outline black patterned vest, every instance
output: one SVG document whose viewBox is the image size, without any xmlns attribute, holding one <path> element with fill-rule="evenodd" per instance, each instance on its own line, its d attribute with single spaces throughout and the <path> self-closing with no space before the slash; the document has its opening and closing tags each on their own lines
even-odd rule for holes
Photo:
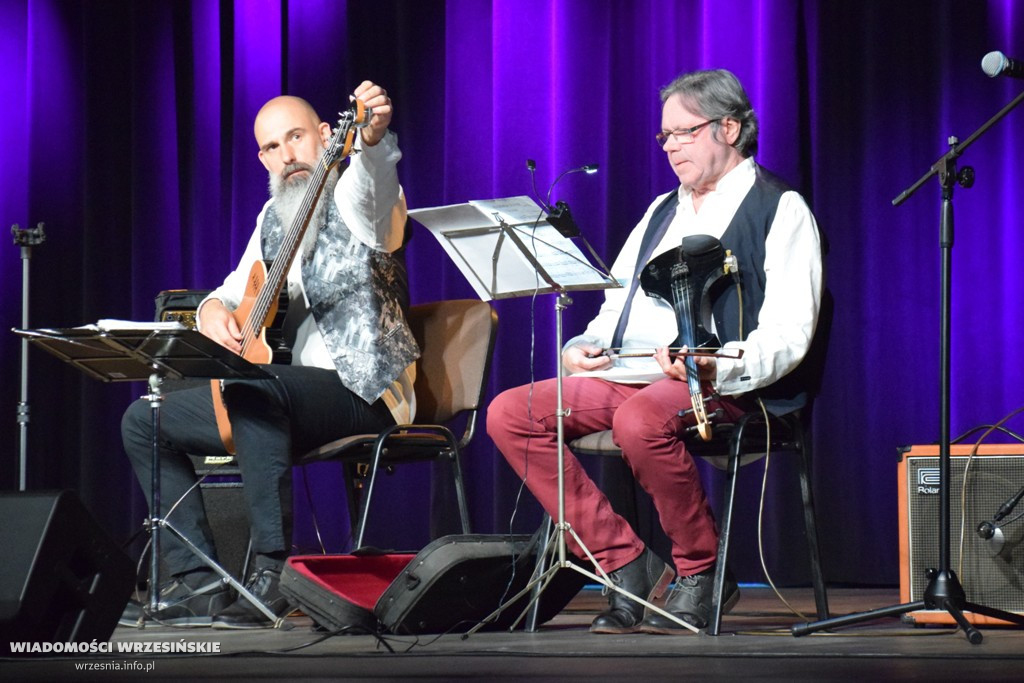
<svg viewBox="0 0 1024 683">
<path fill-rule="evenodd" d="M 766 278 L 764 268 L 766 239 L 773 223 L 782 194 L 792 189 L 778 177 L 757 165 L 755 182 L 738 208 L 732 220 L 720 239 L 723 246 L 737 256 L 742 289 L 743 310 L 739 312 L 734 282 L 712 294 L 712 307 L 717 335 L 722 342 L 739 340 L 739 321 L 742 314 L 744 337 L 757 327 L 758 315 L 764 301 Z M 795 410 L 807 404 L 809 391 L 813 393 L 815 378 L 820 375 L 824 352 L 822 347 L 827 341 L 827 331 L 820 321 L 811 347 L 804 359 L 795 369 L 771 385 L 756 392 L 763 400 L 770 413 L 781 415 Z"/>
<path fill-rule="evenodd" d="M 342 220 L 334 201 L 328 201 L 326 220 L 318 235 L 315 250 L 309 259 L 303 258 L 300 250 L 302 281 L 316 323 L 343 384 L 368 403 L 375 401 L 419 355 L 419 349 L 406 320 L 402 305 L 407 301 L 407 282 L 404 264 L 395 255 L 370 248 L 356 238 Z M 272 203 L 266 210 L 261 231 L 262 252 L 266 257 L 278 254 L 286 230 Z"/>
</svg>

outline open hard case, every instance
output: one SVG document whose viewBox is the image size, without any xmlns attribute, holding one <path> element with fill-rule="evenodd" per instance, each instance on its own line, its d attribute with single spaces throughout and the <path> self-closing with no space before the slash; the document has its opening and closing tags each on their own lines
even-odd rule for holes
<svg viewBox="0 0 1024 683">
<path fill-rule="evenodd" d="M 292 599 L 323 629 L 342 632 L 388 632 L 398 634 L 440 633 L 467 630 L 528 584 L 534 569 L 539 545 L 535 536 L 449 535 L 431 542 L 416 554 L 406 553 L 295 556 L 289 559 L 282 575 L 281 590 Z M 586 578 L 575 571 L 560 571 L 539 599 L 537 623 L 543 623 L 561 611 L 583 586 Z M 486 629 L 508 629 L 529 604 L 528 594 L 506 609 Z"/>
</svg>

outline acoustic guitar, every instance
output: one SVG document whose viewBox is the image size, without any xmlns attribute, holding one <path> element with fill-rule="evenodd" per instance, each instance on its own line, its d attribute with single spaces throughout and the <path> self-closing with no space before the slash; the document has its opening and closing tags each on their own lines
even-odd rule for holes
<svg viewBox="0 0 1024 683">
<path fill-rule="evenodd" d="M 241 332 L 241 356 L 252 363 L 267 364 L 273 362 L 275 350 L 267 340 L 267 328 L 277 320 L 281 311 L 281 300 L 288 273 L 301 245 L 316 205 L 323 191 L 330 171 L 353 152 L 354 136 L 358 128 L 366 127 L 373 112 L 360 100 L 354 97 L 351 106 L 341 114 L 323 155 L 314 170 L 299 208 L 283 240 L 277 256 L 271 261 L 257 260 L 250 269 L 241 301 L 233 313 Z M 228 417 L 222 394 L 223 386 L 221 380 L 211 380 L 214 409 L 221 438 L 228 453 L 235 455 L 235 447 Z"/>
</svg>

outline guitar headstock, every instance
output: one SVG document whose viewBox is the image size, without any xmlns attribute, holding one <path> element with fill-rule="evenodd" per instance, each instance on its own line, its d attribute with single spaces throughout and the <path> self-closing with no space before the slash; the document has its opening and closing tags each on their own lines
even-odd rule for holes
<svg viewBox="0 0 1024 683">
<path fill-rule="evenodd" d="M 362 101 L 352 96 L 349 108 L 339 114 L 338 122 L 332 132 L 332 136 L 328 143 L 324 158 L 328 166 L 333 166 L 354 152 L 353 146 L 355 131 L 368 125 L 372 115 L 372 108 L 366 107 Z"/>
</svg>

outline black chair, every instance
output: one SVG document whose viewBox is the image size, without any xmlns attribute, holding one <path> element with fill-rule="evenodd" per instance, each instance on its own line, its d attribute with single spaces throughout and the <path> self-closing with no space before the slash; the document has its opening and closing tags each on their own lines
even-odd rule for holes
<svg viewBox="0 0 1024 683">
<path fill-rule="evenodd" d="M 712 441 L 704 442 L 698 438 L 688 439 L 688 447 L 693 455 L 704 459 L 717 468 L 726 471 L 723 502 L 719 521 L 720 533 L 715 576 L 712 618 L 707 628 L 708 635 L 719 635 L 722 613 L 722 598 L 731 534 L 738 468 L 765 456 L 766 435 L 764 415 L 758 410 L 743 414 L 735 423 L 715 423 Z M 800 412 L 778 417 L 768 414 L 771 433 L 770 448 L 772 453 L 787 451 L 795 453 L 797 457 L 807 542 L 818 618 L 825 619 L 829 615 L 826 590 L 820 559 L 810 476 L 810 449 Z M 569 447 L 576 455 L 594 455 L 608 457 L 621 457 L 621 450 L 613 443 L 610 430 L 585 436 L 570 443 Z"/>
<path fill-rule="evenodd" d="M 719 521 L 720 532 L 715 576 L 712 618 L 707 628 L 708 635 L 719 635 L 722 615 L 722 597 L 728 558 L 738 472 L 740 467 L 764 457 L 767 448 L 771 453 L 788 452 L 796 454 L 808 551 L 818 619 L 823 620 L 829 617 L 826 587 L 821 565 L 811 482 L 811 448 L 807 433 L 811 401 L 818 392 L 831 330 L 833 307 L 831 294 L 826 290 L 822 303 L 818 325 L 812 345 L 799 371 L 805 373 L 809 404 L 801 409 L 779 416 L 763 413 L 759 407 L 742 415 L 734 422 L 713 421 L 713 438 L 705 443 L 698 436 L 686 437 L 687 447 L 694 456 L 703 458 L 715 467 L 726 472 L 723 503 Z M 621 450 L 614 444 L 610 430 L 584 436 L 571 442 L 568 447 L 577 455 L 594 455 L 608 457 L 621 457 Z"/>
<path fill-rule="evenodd" d="M 476 300 L 451 300 L 413 306 L 409 310 L 408 321 L 421 350 L 421 356 L 417 362 L 415 384 L 416 408 L 415 423 L 392 426 L 379 434 L 354 435 L 334 441 L 305 454 L 298 461 L 300 465 L 329 460 L 341 461 L 346 467 L 346 483 L 352 528 L 356 548 L 362 547 L 376 476 L 380 469 L 390 470 L 396 463 L 443 459 L 450 462 L 463 533 L 470 533 L 470 522 L 459 456 L 474 437 L 478 413 L 488 380 L 497 327 L 497 314 L 488 303 Z M 449 425 L 465 417 L 463 436 L 457 440 Z M 366 476 L 369 480 L 361 497 L 360 490 Z"/>
</svg>

